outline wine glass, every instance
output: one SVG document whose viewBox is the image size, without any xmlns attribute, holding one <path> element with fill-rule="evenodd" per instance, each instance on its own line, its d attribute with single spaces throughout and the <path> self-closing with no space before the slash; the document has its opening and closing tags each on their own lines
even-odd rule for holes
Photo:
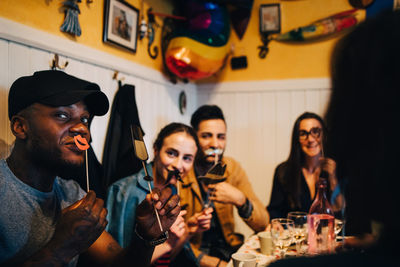
<svg viewBox="0 0 400 267">
<path fill-rule="evenodd" d="M 335 215 L 335 225 L 334 229 L 336 237 L 339 233 L 340 233 L 343 227 L 345 222 L 344 223 L 344 219 L 338 219 Z"/>
<path fill-rule="evenodd" d="M 297 255 L 301 255 L 305 254 L 305 250 L 302 245 L 306 239 L 307 237 L 307 213 L 305 212 L 297 211 L 293 211 L 288 213 L 287 218 L 293 220 L 294 224 L 294 232 L 293 237 L 295 241 L 296 247 Z"/>
<path fill-rule="evenodd" d="M 292 243 L 293 235 L 294 224 L 293 220 L 285 218 L 277 218 L 272 220 L 271 221 L 271 231 L 272 239 L 274 243 L 278 248 L 280 253 L 280 257 L 283 258 L 285 254 L 287 249 L 290 245 Z"/>
<path fill-rule="evenodd" d="M 333 191 L 332 196 L 330 200 L 331 205 L 333 209 L 335 219 L 334 222 L 334 229 L 335 235 L 336 237 L 337 245 L 341 245 L 344 241 L 345 231 L 345 213 L 346 203 L 344 195 L 339 185 L 337 185 L 335 189 Z"/>
</svg>

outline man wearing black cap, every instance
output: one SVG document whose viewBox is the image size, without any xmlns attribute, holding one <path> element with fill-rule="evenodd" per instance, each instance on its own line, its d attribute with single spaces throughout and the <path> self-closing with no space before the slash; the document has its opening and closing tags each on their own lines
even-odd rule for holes
<svg viewBox="0 0 400 267">
<path fill-rule="evenodd" d="M 165 233 L 161 233 L 154 214 L 153 203 L 158 210 L 164 229 L 168 229 L 175 220 L 180 210 L 178 205 L 179 197 L 171 195 L 170 190 L 149 194 L 138 208 L 135 233 L 133 245 L 123 251 L 115 240 L 105 231 L 107 210 L 103 206 L 103 201 L 97 198 L 94 192 L 90 191 L 86 194 L 75 181 L 60 179 L 68 172 L 81 167 L 85 160 L 83 151 L 79 150 L 75 144 L 73 136 L 80 135 L 90 141 L 89 120 L 95 115 L 104 115 L 108 110 L 109 105 L 107 97 L 100 90 L 99 85 L 76 78 L 60 71 L 40 71 L 31 76 L 21 77 L 12 84 L 9 94 L 9 116 L 12 131 L 16 139 L 11 155 L 5 160 L 0 160 L 0 265 L 23 265 L 75 266 L 78 256 L 82 253 L 95 263 L 105 264 L 145 266 L 149 264 L 154 247 L 164 239 Z"/>
</svg>

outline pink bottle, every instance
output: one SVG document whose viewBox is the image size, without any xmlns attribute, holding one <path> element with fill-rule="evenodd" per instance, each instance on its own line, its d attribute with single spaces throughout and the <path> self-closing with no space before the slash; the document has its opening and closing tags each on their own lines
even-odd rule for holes
<svg viewBox="0 0 400 267">
<path fill-rule="evenodd" d="M 334 251 L 335 240 L 334 225 L 334 214 L 331 206 L 328 200 L 327 193 L 327 186 L 328 182 L 326 178 L 322 178 L 323 174 L 321 172 L 321 176 L 317 184 L 317 194 L 315 199 L 310 208 L 309 213 L 307 217 L 308 229 L 308 253 L 312 255 L 318 254 L 322 254 L 331 253 Z"/>
</svg>

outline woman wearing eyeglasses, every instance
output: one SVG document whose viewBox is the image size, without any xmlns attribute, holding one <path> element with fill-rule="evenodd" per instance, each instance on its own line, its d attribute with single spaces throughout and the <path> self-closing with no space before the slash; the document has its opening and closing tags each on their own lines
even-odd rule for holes
<svg viewBox="0 0 400 267">
<path fill-rule="evenodd" d="M 296 119 L 293 129 L 290 155 L 286 161 L 278 165 L 275 171 L 272 191 L 270 201 L 267 207 L 271 219 L 276 218 L 285 218 L 290 211 L 301 211 L 308 212 L 316 193 L 315 185 L 319 178 L 322 169 L 328 174 L 329 186 L 330 190 L 336 194 L 335 190 L 338 183 L 335 174 L 336 164 L 334 160 L 324 157 L 324 144 L 326 140 L 326 128 L 321 117 L 314 113 L 305 112 Z"/>
</svg>

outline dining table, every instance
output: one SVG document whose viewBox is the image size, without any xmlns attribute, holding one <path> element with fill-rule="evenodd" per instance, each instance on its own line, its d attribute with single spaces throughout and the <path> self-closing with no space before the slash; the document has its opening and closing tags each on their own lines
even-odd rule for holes
<svg viewBox="0 0 400 267">
<path fill-rule="evenodd" d="M 247 253 L 255 255 L 257 258 L 257 267 L 262 267 L 267 266 L 271 263 L 281 258 L 279 254 L 280 254 L 278 249 L 274 249 L 272 255 L 265 255 L 261 253 L 260 248 L 260 244 L 259 237 L 255 234 L 251 236 L 250 236 L 238 250 L 237 253 Z M 289 257 L 296 256 L 296 253 L 295 246 L 290 246 L 286 252 L 284 257 Z M 227 267 L 233 267 L 233 266 L 232 258 L 228 263 Z"/>
<path fill-rule="evenodd" d="M 257 259 L 256 258 L 257 263 L 257 267 L 264 267 L 277 260 L 281 259 L 280 252 L 278 248 L 273 249 L 272 255 L 265 255 L 261 253 L 260 246 L 260 242 L 259 238 L 257 234 L 254 234 L 249 237 L 237 251 L 236 253 L 247 253 L 255 255 Z M 297 253 L 295 244 L 291 244 L 285 253 L 285 258 L 292 257 L 296 257 Z M 346 239 L 351 239 L 356 237 L 352 236 L 342 236 L 338 235 L 336 241 L 336 246 L 343 245 L 343 241 Z M 232 258 L 228 263 L 227 267 L 234 267 Z"/>
</svg>

